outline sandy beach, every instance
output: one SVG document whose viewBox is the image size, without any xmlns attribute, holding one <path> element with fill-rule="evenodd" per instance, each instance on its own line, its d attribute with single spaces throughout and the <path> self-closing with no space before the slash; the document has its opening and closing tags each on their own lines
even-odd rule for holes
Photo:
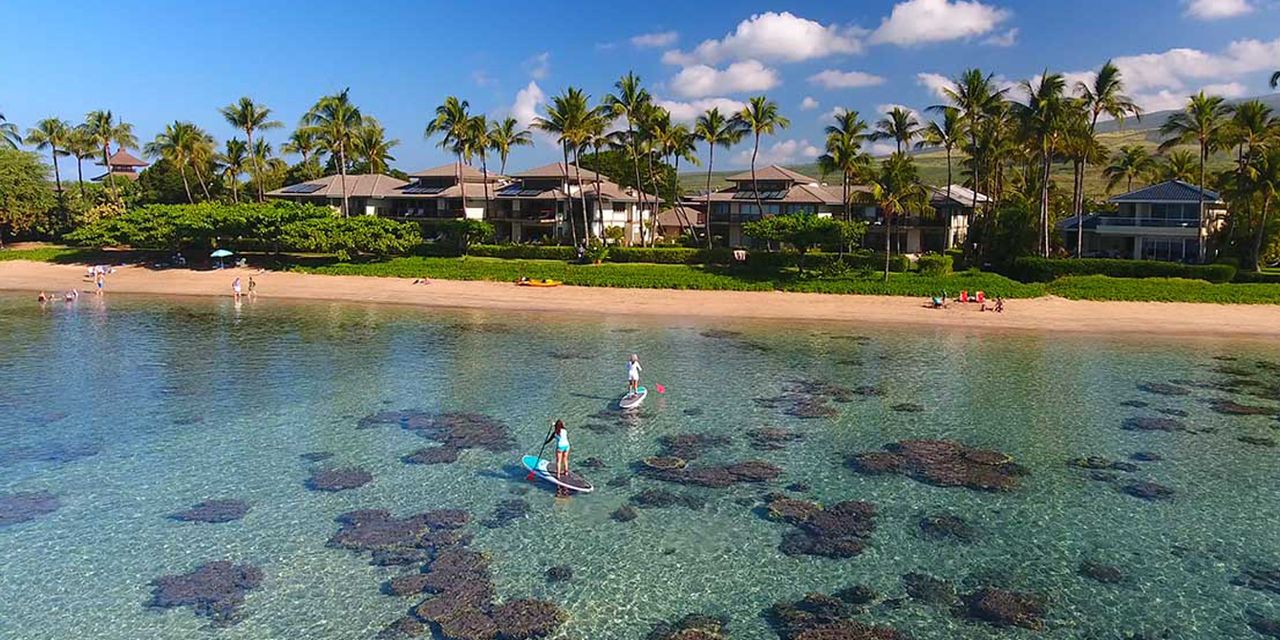
<svg viewBox="0 0 1280 640">
<path fill-rule="evenodd" d="M 514 311 L 786 321 L 824 321 L 1026 331 L 1233 337 L 1280 337 L 1280 306 L 1176 303 L 1075 301 L 1052 297 L 1008 301 L 1005 313 L 980 312 L 977 304 L 959 305 L 940 310 L 926 308 L 922 299 L 906 297 L 838 295 L 778 292 L 698 291 L 580 287 L 530 288 L 495 282 L 432 280 L 428 285 L 414 285 L 408 279 L 349 276 L 331 276 L 238 269 L 215 271 L 168 270 L 156 271 L 136 266 L 119 268 L 106 279 L 106 295 L 132 294 L 230 297 L 233 278 L 240 277 L 247 291 L 248 276 L 254 275 L 260 299 L 322 300 Z M 33 292 L 60 292 L 76 288 L 89 295 L 94 287 L 83 266 L 18 261 L 0 262 L 0 290 Z"/>
</svg>

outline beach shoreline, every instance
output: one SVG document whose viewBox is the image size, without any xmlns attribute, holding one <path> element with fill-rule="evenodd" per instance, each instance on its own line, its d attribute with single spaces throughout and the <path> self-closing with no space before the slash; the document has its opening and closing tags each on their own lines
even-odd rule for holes
<svg viewBox="0 0 1280 640">
<path fill-rule="evenodd" d="M 231 282 L 239 276 L 246 291 L 249 276 L 256 278 L 259 299 L 333 301 L 518 312 L 668 318 L 676 317 L 702 321 L 722 320 L 820 322 L 936 327 L 947 329 L 1214 337 L 1280 337 L 1280 306 L 1189 303 L 1082 301 L 1051 297 L 1007 301 L 1005 313 L 979 312 L 979 305 L 952 303 L 949 309 L 929 309 L 922 298 L 785 292 L 634 289 L 564 286 L 552 288 L 519 287 L 511 283 L 479 281 L 433 280 L 425 286 L 404 278 L 322 275 L 237 268 L 216 271 L 154 270 L 139 266 L 118 267 L 106 278 L 105 294 L 138 294 L 165 296 L 232 297 Z M 0 263 L 0 291 L 60 294 L 73 288 L 91 296 L 94 286 L 83 265 L 65 265 L 17 260 Z"/>
</svg>

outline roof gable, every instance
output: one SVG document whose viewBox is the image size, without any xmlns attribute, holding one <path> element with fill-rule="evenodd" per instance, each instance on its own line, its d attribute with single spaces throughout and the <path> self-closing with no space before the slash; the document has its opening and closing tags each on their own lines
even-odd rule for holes
<svg viewBox="0 0 1280 640">
<path fill-rule="evenodd" d="M 786 181 L 804 184 L 816 184 L 818 180 L 775 164 L 762 168 L 758 168 L 754 179 L 758 181 Z M 748 171 L 743 173 L 732 175 L 725 179 L 731 182 L 749 182 L 753 180 L 752 173 Z"/>
<path fill-rule="evenodd" d="M 1205 200 L 1209 202 L 1218 202 L 1220 198 L 1218 193 L 1180 180 L 1170 180 L 1145 187 L 1110 198 L 1110 202 L 1118 203 L 1123 202 L 1177 202 L 1198 203 L 1201 199 L 1201 191 Z"/>
</svg>

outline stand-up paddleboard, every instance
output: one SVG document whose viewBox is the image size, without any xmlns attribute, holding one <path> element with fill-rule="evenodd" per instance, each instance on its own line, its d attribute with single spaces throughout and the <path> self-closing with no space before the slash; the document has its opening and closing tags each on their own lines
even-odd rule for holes
<svg viewBox="0 0 1280 640">
<path fill-rule="evenodd" d="M 638 387 L 637 393 L 633 394 L 629 392 L 622 397 L 619 401 L 619 407 L 622 409 L 630 409 L 638 407 L 644 401 L 647 396 L 647 389 L 644 387 Z"/>
<path fill-rule="evenodd" d="M 565 473 L 562 477 L 558 477 L 555 471 L 554 462 L 531 455 L 524 455 L 522 459 L 522 465 L 533 474 L 551 483 L 577 492 L 586 493 L 592 492 L 594 488 L 592 484 L 583 477 L 572 471 Z"/>
</svg>

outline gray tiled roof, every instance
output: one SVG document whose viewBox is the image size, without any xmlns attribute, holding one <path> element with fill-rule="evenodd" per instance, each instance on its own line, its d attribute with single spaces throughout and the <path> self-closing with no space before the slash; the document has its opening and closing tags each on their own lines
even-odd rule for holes
<svg viewBox="0 0 1280 640">
<path fill-rule="evenodd" d="M 1109 202 L 1199 202 L 1201 197 L 1200 188 L 1189 183 L 1178 180 L 1171 180 L 1142 188 L 1110 198 Z M 1219 194 L 1204 188 L 1204 196 L 1207 202 L 1214 202 L 1219 200 Z"/>
</svg>

